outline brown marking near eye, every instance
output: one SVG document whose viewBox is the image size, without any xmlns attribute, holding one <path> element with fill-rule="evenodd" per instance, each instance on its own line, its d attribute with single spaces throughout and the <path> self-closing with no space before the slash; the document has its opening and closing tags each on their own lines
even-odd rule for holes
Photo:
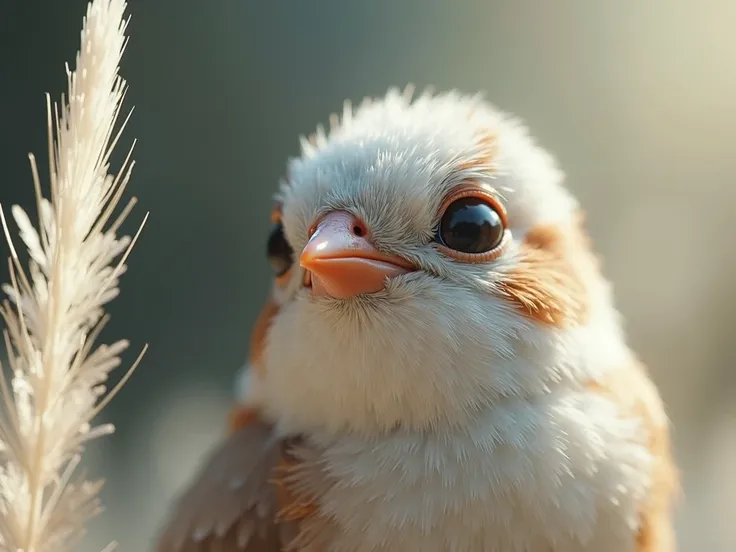
<svg viewBox="0 0 736 552">
<path fill-rule="evenodd" d="M 671 552 L 675 550 L 672 523 L 672 509 L 675 501 L 680 492 L 679 476 L 672 456 L 669 431 L 669 425 L 660 396 L 644 365 L 635 360 L 626 366 L 600 381 L 592 382 L 587 386 L 590 390 L 608 397 L 618 406 L 621 415 L 641 420 L 648 434 L 646 445 L 654 460 L 651 487 L 646 499 L 639 507 L 640 525 L 637 535 L 637 552 Z"/>
<path fill-rule="evenodd" d="M 261 377 L 265 376 L 265 367 L 263 359 L 267 335 L 274 317 L 279 311 L 279 305 L 272 299 L 269 300 L 261 311 L 255 323 L 251 332 L 249 350 L 248 361 L 253 367 L 257 375 Z"/>
<path fill-rule="evenodd" d="M 555 225 L 545 225 L 532 228 L 525 236 L 520 246 L 518 264 L 498 282 L 498 293 L 512 302 L 520 312 L 539 323 L 559 327 L 579 325 L 585 322 L 588 312 L 588 293 L 598 267 L 598 261 L 592 252 L 588 239 L 581 227 L 582 217 L 578 217 L 578 224 L 572 224 L 564 229 Z"/>
<path fill-rule="evenodd" d="M 488 171 L 493 165 L 498 153 L 498 149 L 497 134 L 488 128 L 484 128 L 478 131 L 476 138 L 476 151 L 471 155 L 463 159 L 455 166 L 455 170 L 460 171 Z"/>
</svg>

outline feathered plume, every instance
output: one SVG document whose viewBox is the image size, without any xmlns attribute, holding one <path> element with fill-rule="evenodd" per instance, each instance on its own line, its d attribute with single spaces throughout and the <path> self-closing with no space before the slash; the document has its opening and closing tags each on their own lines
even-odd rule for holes
<svg viewBox="0 0 736 552">
<path fill-rule="evenodd" d="M 106 320 L 102 307 L 118 294 L 117 283 L 134 240 L 115 235 L 133 204 L 132 200 L 111 224 L 112 216 L 128 181 L 132 164 L 129 154 L 117 176 L 109 175 L 109 157 L 119 135 L 112 135 L 125 90 L 125 83 L 116 73 L 126 43 L 125 0 L 93 0 L 88 6 L 74 73 L 67 68 L 68 96 L 58 107 L 47 98 L 50 169 L 50 199 L 43 198 L 35 159 L 30 157 L 37 202 L 39 225 L 38 231 L 20 206 L 11 210 L 30 258 L 28 272 L 24 271 L 12 242 L 4 214 L 1 221 L 11 252 L 10 266 L 11 284 L 2 287 L 8 297 L 2 306 L 10 373 L 0 373 L 3 413 L 0 419 L 0 551 L 61 552 L 72 548 L 84 534 L 86 522 L 101 510 L 97 496 L 102 484 L 74 474 L 86 441 L 113 432 L 112 425 L 91 426 L 92 421 L 130 375 L 132 369 L 109 394 L 104 386 L 110 371 L 120 364 L 119 354 L 128 346 L 125 341 L 93 348 L 94 342 Z"/>
</svg>

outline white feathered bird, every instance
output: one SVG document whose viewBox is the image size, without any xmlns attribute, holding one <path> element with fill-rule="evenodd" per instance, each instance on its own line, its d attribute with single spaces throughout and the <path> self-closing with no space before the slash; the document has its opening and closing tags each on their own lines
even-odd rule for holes
<svg viewBox="0 0 736 552">
<path fill-rule="evenodd" d="M 451 93 L 418 97 L 392 90 L 384 97 L 332 118 L 328 135 L 321 129 L 302 145 L 302 156 L 291 161 L 277 198 L 267 253 L 277 275 L 268 303 L 254 330 L 240 402 L 234 410 L 231 438 L 216 451 L 178 503 L 158 544 L 159 552 L 202 550 L 309 550 L 351 552 L 405 551 L 592 552 L 662 552 L 674 550 L 670 508 L 677 481 L 668 440 L 668 424 L 658 392 L 625 340 L 609 288 L 582 227 L 579 205 L 562 184 L 562 173 L 519 124 L 477 98 Z"/>
</svg>

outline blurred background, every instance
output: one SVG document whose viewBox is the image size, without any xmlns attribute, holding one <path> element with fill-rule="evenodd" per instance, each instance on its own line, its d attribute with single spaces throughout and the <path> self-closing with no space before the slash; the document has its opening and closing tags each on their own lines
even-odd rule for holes
<svg viewBox="0 0 736 552">
<path fill-rule="evenodd" d="M 151 346 L 137 373 L 105 412 L 118 434 L 91 445 L 86 459 L 93 473 L 109 477 L 103 496 L 108 511 L 94 523 L 82 550 L 98 550 L 114 537 L 125 551 L 147 550 L 170 501 L 222 433 L 234 376 L 246 353 L 248 333 L 267 290 L 270 276 L 264 255 L 272 193 L 289 157 L 298 153 L 297 135 L 310 132 L 347 98 L 356 100 L 408 82 L 473 93 L 482 89 L 493 103 L 524 118 L 543 145 L 557 156 L 588 215 L 589 226 L 614 286 L 632 344 L 651 368 L 673 419 L 677 460 L 684 473 L 685 497 L 676 516 L 680 549 L 687 552 L 736 550 L 736 340 L 731 329 L 736 322 L 736 248 L 730 238 L 736 206 L 736 33 L 736 3 L 724 0 L 502 2 L 421 0 L 251 2 L 220 0 L 129 0 L 130 40 L 121 71 L 130 84 L 126 107 L 136 108 L 122 144 L 138 139 L 130 192 L 141 200 L 127 227 L 131 233 L 148 210 L 152 214 L 122 280 L 122 297 L 111 305 L 113 320 L 103 339 L 129 338 L 133 346 L 124 359 L 128 366 L 146 342 Z M 74 63 L 86 0 L 5 1 L 0 4 L 0 202 L 33 207 L 33 190 L 27 152 L 46 160 L 44 91 L 58 99 L 65 86 L 64 62 Z"/>
</svg>

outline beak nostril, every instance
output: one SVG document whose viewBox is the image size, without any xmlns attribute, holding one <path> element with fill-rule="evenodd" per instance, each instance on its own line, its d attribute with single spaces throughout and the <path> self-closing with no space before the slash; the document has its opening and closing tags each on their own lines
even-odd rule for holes
<svg viewBox="0 0 736 552">
<path fill-rule="evenodd" d="M 357 224 L 356 223 L 353 227 L 353 232 L 355 236 L 360 237 L 364 236 L 365 232 L 364 228 Z"/>
</svg>

